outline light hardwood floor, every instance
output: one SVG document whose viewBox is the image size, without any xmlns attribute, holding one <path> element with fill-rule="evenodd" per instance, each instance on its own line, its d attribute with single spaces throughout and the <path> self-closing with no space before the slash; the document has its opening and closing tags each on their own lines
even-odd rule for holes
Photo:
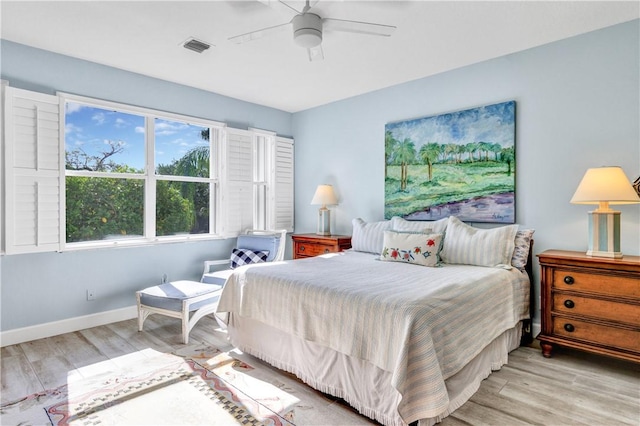
<svg viewBox="0 0 640 426">
<path fill-rule="evenodd" d="M 442 422 L 443 426 L 470 425 L 640 425 L 640 365 L 587 354 L 576 351 L 559 349 L 551 359 L 543 358 L 538 347 L 521 347 L 510 354 L 509 363 L 482 382 L 480 389 L 470 400 Z M 5 403 L 44 389 L 51 389 L 72 381 L 118 368 L 118 363 L 125 358 L 129 361 L 149 348 L 160 352 L 171 353 L 186 349 L 180 342 L 180 322 L 174 319 L 152 314 L 145 323 L 145 332 L 138 332 L 135 319 L 1 348 L 1 402 Z M 264 370 L 265 379 L 296 395 L 301 401 L 295 410 L 297 425 L 348 425 L 376 423 L 358 414 L 341 401 L 311 389 L 291 375 L 273 368 L 246 354 L 239 354 L 240 358 L 257 368 Z M 213 345 L 222 350 L 233 350 L 211 317 L 201 319 L 190 335 L 190 346 Z"/>
</svg>

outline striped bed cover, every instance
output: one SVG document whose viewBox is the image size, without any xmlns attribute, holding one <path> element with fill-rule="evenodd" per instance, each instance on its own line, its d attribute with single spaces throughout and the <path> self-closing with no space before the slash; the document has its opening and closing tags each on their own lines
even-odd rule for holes
<svg viewBox="0 0 640 426">
<path fill-rule="evenodd" d="M 225 285 L 218 307 L 218 313 L 228 312 L 256 320 L 306 340 L 314 342 L 350 356 L 367 361 L 392 374 L 392 386 L 403 396 L 397 411 L 406 424 L 419 419 L 439 416 L 446 411 L 449 401 L 444 381 L 462 368 L 495 338 L 529 316 L 529 280 L 527 275 L 514 268 L 510 270 L 462 265 L 445 265 L 435 268 L 378 260 L 378 256 L 354 251 L 349 251 L 299 260 L 251 265 L 238 268 Z"/>
</svg>

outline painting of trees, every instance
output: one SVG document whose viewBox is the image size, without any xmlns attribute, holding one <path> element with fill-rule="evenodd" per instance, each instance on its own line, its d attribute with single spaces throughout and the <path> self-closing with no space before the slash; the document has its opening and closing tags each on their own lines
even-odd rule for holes
<svg viewBox="0 0 640 426">
<path fill-rule="evenodd" d="M 414 142 L 407 138 L 404 139 L 404 140 L 398 143 L 394 155 L 395 162 L 400 165 L 401 169 L 400 186 L 400 190 L 406 190 L 408 178 L 408 168 L 409 164 L 413 164 L 415 161 L 416 154 Z"/>
<path fill-rule="evenodd" d="M 431 181 L 433 177 L 433 165 L 441 151 L 441 146 L 436 143 L 427 143 L 421 147 L 419 152 L 420 158 L 424 164 L 428 165 L 428 180 Z"/>
<path fill-rule="evenodd" d="M 410 220 L 433 220 L 453 214 L 462 220 L 482 222 L 515 223 L 515 100 L 461 111 L 387 124 L 385 128 L 385 217 L 400 216 Z"/>
<path fill-rule="evenodd" d="M 394 139 L 390 131 L 386 131 L 385 134 L 385 179 L 387 178 L 388 170 L 388 166 L 393 160 L 393 155 L 395 151 L 398 142 Z"/>
</svg>

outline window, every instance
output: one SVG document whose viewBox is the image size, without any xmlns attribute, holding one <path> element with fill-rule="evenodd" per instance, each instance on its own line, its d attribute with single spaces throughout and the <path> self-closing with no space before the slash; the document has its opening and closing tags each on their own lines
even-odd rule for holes
<svg viewBox="0 0 640 426">
<path fill-rule="evenodd" d="M 138 115 L 67 101 L 65 105 L 65 164 L 66 202 L 65 206 L 66 218 L 66 243 L 144 237 L 144 229 L 145 117 Z"/>
<path fill-rule="evenodd" d="M 215 155 L 217 144 L 217 132 L 207 127 L 156 118 L 154 125 L 155 138 L 156 208 L 156 220 L 155 235 L 160 236 L 183 234 L 209 234 L 211 230 L 215 230 L 214 212 L 217 179 Z"/>
<path fill-rule="evenodd" d="M 262 130 L 243 130 L 228 128 L 222 123 L 65 94 L 56 97 L 12 88 L 6 94 L 7 119 L 5 123 L 6 151 L 6 250 L 8 254 L 124 244 L 134 244 L 236 235 L 246 228 L 293 230 L 293 141 Z"/>
<path fill-rule="evenodd" d="M 124 240 L 215 233 L 215 211 L 217 178 L 216 153 L 218 128 L 203 122 L 189 123 L 190 118 L 175 119 L 143 111 L 128 111 L 122 106 L 108 107 L 72 99 L 65 99 L 65 121 L 66 243 Z"/>
</svg>

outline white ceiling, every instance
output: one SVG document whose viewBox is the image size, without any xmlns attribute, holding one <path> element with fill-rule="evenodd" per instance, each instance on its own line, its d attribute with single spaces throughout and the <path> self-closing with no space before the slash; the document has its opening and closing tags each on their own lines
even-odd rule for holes
<svg viewBox="0 0 640 426">
<path fill-rule="evenodd" d="M 296 112 L 360 94 L 439 73 L 634 19 L 640 18 L 640 3 L 636 1 L 537 2 L 533 1 L 443 1 L 316 1 L 311 11 L 323 17 L 372 22 L 396 26 L 398 30 L 389 38 L 350 33 L 325 33 L 322 45 L 325 59 L 321 62 L 310 62 L 304 49 L 294 44 L 291 33 L 285 31 L 240 45 L 229 42 L 228 37 L 287 22 L 292 18 L 287 7 L 264 0 L 221 1 L 11 1 L 1 0 L 1 38 L 27 45 L 210 91 L 235 98 L 292 112 Z M 215 45 L 201 55 L 185 49 L 181 45 L 191 36 Z M 297 0 L 285 0 L 300 11 L 304 4 Z"/>
</svg>

